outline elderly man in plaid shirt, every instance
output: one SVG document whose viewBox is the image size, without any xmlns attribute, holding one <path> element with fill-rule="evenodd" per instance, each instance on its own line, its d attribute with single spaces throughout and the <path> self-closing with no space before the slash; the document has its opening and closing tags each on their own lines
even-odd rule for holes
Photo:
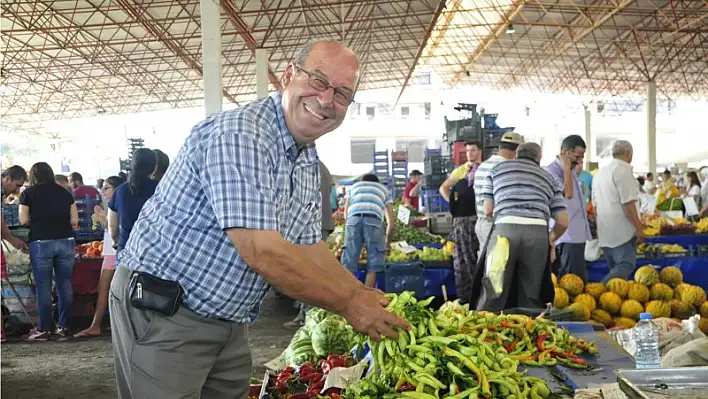
<svg viewBox="0 0 708 399">
<path fill-rule="evenodd" d="M 195 126 L 151 199 L 146 203 L 121 255 L 111 289 L 110 308 L 119 398 L 246 398 L 252 369 L 246 326 L 255 320 L 270 283 L 290 297 L 343 315 L 358 330 L 374 338 L 398 336 L 392 327 L 408 328 L 408 324 L 384 309 L 388 302 L 380 291 L 366 288 L 336 261 L 321 238 L 321 202 L 318 159 L 314 140 L 340 126 L 353 98 L 360 67 L 357 57 L 339 42 L 314 42 L 303 48 L 286 68 L 282 80 L 283 92 L 238 108 L 216 114 Z"/>
</svg>

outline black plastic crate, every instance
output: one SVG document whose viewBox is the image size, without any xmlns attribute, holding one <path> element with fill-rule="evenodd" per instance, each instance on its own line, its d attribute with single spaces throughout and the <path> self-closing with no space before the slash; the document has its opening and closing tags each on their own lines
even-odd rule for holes
<svg viewBox="0 0 708 399">
<path fill-rule="evenodd" d="M 482 140 L 482 130 L 481 125 L 478 121 L 473 124 L 465 126 L 452 130 L 447 130 L 447 141 L 450 143 L 459 141 L 478 140 Z"/>
<path fill-rule="evenodd" d="M 452 156 L 447 156 L 438 155 L 434 156 L 426 156 L 424 159 L 424 170 L 426 174 L 434 175 L 441 174 L 445 174 L 449 173 L 452 169 Z"/>
<path fill-rule="evenodd" d="M 510 128 L 494 129 L 485 129 L 483 135 L 483 145 L 486 147 L 495 147 L 500 145 L 501 139 L 505 133 L 509 132 L 513 132 L 514 127 L 508 127 Z"/>
<path fill-rule="evenodd" d="M 434 174 L 430 175 L 424 175 L 423 180 L 423 189 L 438 189 L 447 178 L 447 174 Z"/>
</svg>

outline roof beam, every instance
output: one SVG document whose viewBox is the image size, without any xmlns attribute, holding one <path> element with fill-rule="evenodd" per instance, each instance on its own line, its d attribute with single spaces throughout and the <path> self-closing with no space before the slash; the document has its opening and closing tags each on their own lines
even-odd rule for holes
<svg viewBox="0 0 708 399">
<path fill-rule="evenodd" d="M 427 43 L 438 20 L 442 12 L 446 6 L 446 0 L 439 0 L 439 3 L 435 13 L 429 25 L 425 35 L 421 41 L 418 51 L 414 59 L 411 64 L 410 68 L 399 93 L 394 104 L 394 108 L 396 106 L 408 84 L 416 68 L 418 61 L 427 45 Z"/>
<path fill-rule="evenodd" d="M 505 19 L 499 23 L 493 33 L 486 38 L 483 42 L 479 44 L 473 53 L 469 57 L 462 70 L 457 72 L 450 85 L 453 86 L 459 81 L 461 77 L 484 53 L 496 40 L 499 36 L 505 32 L 509 24 L 516 16 L 520 14 L 527 2 L 527 0 L 515 0 L 510 7 Z"/>
<path fill-rule="evenodd" d="M 239 15 L 238 11 L 235 7 L 233 1 L 225 0 L 221 0 L 220 3 L 231 23 L 236 27 L 239 34 L 254 57 L 255 57 L 255 50 L 259 47 L 256 40 L 250 32 L 250 28 Z M 282 91 L 283 87 L 269 64 L 268 69 L 268 77 L 270 82 L 278 91 Z"/>
<path fill-rule="evenodd" d="M 130 0 L 115 0 L 125 12 L 137 21 L 161 43 L 167 47 L 174 54 L 179 57 L 193 70 L 201 77 L 203 77 L 203 68 L 202 64 L 194 59 L 188 54 L 183 49 L 172 37 L 169 32 L 151 18 L 146 9 Z M 228 93 L 227 89 L 223 89 L 223 95 L 231 102 L 238 105 L 238 103 L 234 97 Z M 149 20 L 144 17 L 147 15 Z"/>
</svg>

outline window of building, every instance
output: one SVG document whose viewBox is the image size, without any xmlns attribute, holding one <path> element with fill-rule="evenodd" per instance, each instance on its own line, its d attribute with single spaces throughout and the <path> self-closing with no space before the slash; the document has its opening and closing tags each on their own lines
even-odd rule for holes
<svg viewBox="0 0 708 399">
<path fill-rule="evenodd" d="M 361 104 L 357 103 L 353 103 L 349 108 L 350 118 L 354 119 L 359 117 L 360 116 Z"/>
<path fill-rule="evenodd" d="M 357 140 L 350 140 L 351 158 L 351 163 L 356 164 L 373 164 L 373 154 L 375 150 L 376 143 L 376 139 L 366 140 Z"/>
<path fill-rule="evenodd" d="M 431 103 L 429 102 L 425 102 L 424 105 L 424 111 L 425 119 L 430 119 L 431 113 Z"/>
<path fill-rule="evenodd" d="M 375 116 L 375 107 L 371 106 L 372 107 L 366 107 L 366 116 L 368 120 L 372 120 Z"/>
<path fill-rule="evenodd" d="M 412 80 L 412 84 L 415 85 L 430 85 L 431 83 L 431 73 L 429 72 L 421 72 L 416 74 Z"/>
<path fill-rule="evenodd" d="M 410 114 L 410 107 L 408 106 L 402 106 L 400 109 L 401 117 L 404 119 L 408 118 L 408 117 Z"/>
<path fill-rule="evenodd" d="M 424 151 L 428 144 L 428 140 L 412 139 L 396 139 L 396 151 L 408 151 L 408 162 L 424 162 Z"/>
</svg>

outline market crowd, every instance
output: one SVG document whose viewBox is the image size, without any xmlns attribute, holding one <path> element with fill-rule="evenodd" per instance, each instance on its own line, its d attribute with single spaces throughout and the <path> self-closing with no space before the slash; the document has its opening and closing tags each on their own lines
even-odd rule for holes
<svg viewBox="0 0 708 399">
<path fill-rule="evenodd" d="M 23 337 L 27 341 L 46 341 L 53 337 L 62 340 L 71 337 L 69 322 L 73 299 L 72 281 L 77 235 L 81 229 L 90 230 L 94 224 L 103 232 L 103 260 L 96 309 L 92 324 L 88 329 L 76 333 L 73 337 L 80 338 L 101 334 L 101 326 L 108 302 L 108 291 L 116 266 L 116 255 L 125 246 L 134 224 L 144 204 L 154 193 L 159 181 L 168 169 L 170 159 L 161 150 L 137 149 L 133 155 L 130 171 L 126 174 L 99 179 L 95 186 L 85 184 L 82 174 L 75 172 L 68 175 L 55 174 L 47 162 L 36 162 L 28 171 L 17 165 L 8 168 L 2 172 L 2 204 L 17 204 L 19 224 L 29 228 L 27 242 L 15 236 L 3 219 L 2 224 L 2 238 L 16 249 L 28 251 L 35 290 L 38 318 L 36 327 Z M 58 314 L 57 321 L 53 316 L 53 281 L 55 285 Z M 7 279 L 7 267 L 3 248 L 2 257 L 2 269 L 3 279 Z M 5 332 L 3 327 L 1 340 L 5 341 Z"/>
<path fill-rule="evenodd" d="M 216 113 L 194 126 L 170 167 L 150 150 L 137 150 L 127 179 L 112 175 L 101 183 L 105 205 L 93 210 L 93 218 L 104 227 L 105 268 L 99 284 L 99 301 L 93 325 L 77 336 L 100 335 L 101 317 L 108 302 L 118 394 L 119 398 L 246 397 L 252 370 L 247 327 L 257 318 L 263 299 L 271 286 L 300 302 L 301 313 L 290 325 L 298 327 L 308 306 L 316 306 L 343 316 L 353 328 L 375 339 L 398 336 L 397 328 L 410 329 L 408 323 L 386 310 L 388 299 L 374 285 L 394 229 L 393 199 L 375 175 L 367 174 L 349 190 L 343 202 L 346 248 L 339 263 L 324 241 L 334 228 L 331 215 L 336 203 L 329 172 L 319 161 L 314 141 L 340 126 L 354 98 L 360 71 L 359 57 L 337 41 L 316 41 L 301 48 L 282 74 L 282 91 L 233 110 Z M 483 162 L 479 142 L 467 144 L 468 162 L 453 172 L 440 191 L 451 203 L 454 217 L 455 267 L 459 294 L 480 309 L 499 310 L 514 306 L 542 307 L 553 294 L 550 270 L 583 274 L 585 243 L 592 237 L 586 210 L 588 198 L 593 198 L 600 241 L 614 274 L 624 270 L 643 235 L 637 207 L 639 188 L 631 170 L 632 146 L 625 140 L 614 143 L 612 164 L 602 167 L 588 184 L 581 169 L 586 147 L 581 137 L 569 136 L 563 142 L 554 163 L 541 167 L 541 147 L 514 132 L 503 135 L 498 153 Z M 46 339 L 51 332 L 67 336 L 66 314 L 71 301 L 70 269 L 74 243 L 72 227 L 83 212 L 75 205 L 79 197 L 99 194 L 83 184 L 80 174 L 57 178 L 46 163 L 33 165 L 28 176 L 18 169 L 3 174 L 3 190 L 13 192 L 29 178 L 30 185 L 19 197 L 21 222 L 30 226 L 30 249 L 33 271 L 38 278 L 39 325 L 28 339 Z M 403 203 L 417 208 L 422 174 L 414 170 L 404 194 Z M 59 324 L 54 330 L 49 299 L 52 271 L 56 276 L 60 311 Z M 367 276 L 363 284 L 353 276 L 362 247 L 368 252 Z"/>
</svg>

